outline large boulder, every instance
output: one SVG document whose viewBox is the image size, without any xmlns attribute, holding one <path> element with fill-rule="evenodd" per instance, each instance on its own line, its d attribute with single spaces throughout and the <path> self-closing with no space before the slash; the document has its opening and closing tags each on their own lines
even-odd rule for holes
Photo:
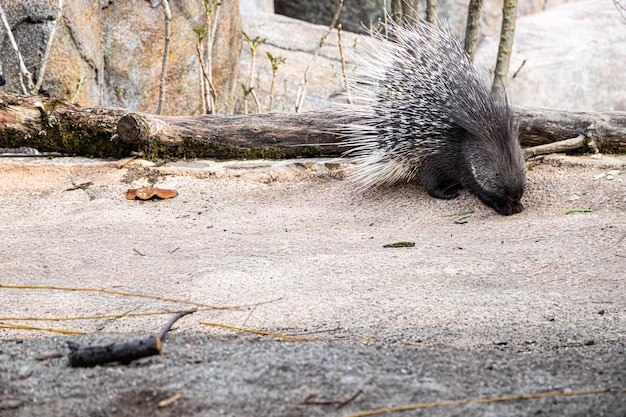
<svg viewBox="0 0 626 417">
<path fill-rule="evenodd" d="M 371 27 L 377 28 L 384 19 L 385 4 L 388 12 L 390 11 L 391 0 L 368 0 L 364 1 L 352 0 L 345 0 L 339 19 L 344 29 L 359 33 L 366 32 Z M 322 25 L 329 25 L 337 7 L 337 0 L 275 0 L 275 9 L 277 13 L 302 20 Z M 464 36 L 466 23 L 469 0 L 438 0 L 438 18 L 448 26 L 452 33 Z M 500 32 L 502 14 L 503 0 L 484 0 L 481 14 L 481 31 L 487 36 Z M 566 2 L 567 0 L 532 0 L 521 2 L 518 7 L 518 12 L 520 16 L 537 13 L 554 6 Z M 421 16 L 425 16 L 426 1 L 419 0 L 418 5 L 418 11 Z"/>
<path fill-rule="evenodd" d="M 513 104 L 576 111 L 603 111 L 626 110 L 626 95 L 624 91 L 626 80 L 626 25 L 613 4 L 591 0 L 584 0 L 565 4 L 541 13 L 518 18 L 510 66 L 507 93 Z M 477 57 L 483 68 L 494 68 L 499 40 L 494 36 L 478 48 Z"/>
<path fill-rule="evenodd" d="M 63 19 L 56 24 L 57 29 L 42 85 L 38 93 L 79 101 L 84 105 L 118 106 L 153 113 L 157 106 L 164 45 L 164 12 L 161 6 L 151 7 L 151 3 L 144 0 L 102 0 L 98 2 L 72 1 L 64 2 Z M 201 73 L 196 47 L 198 37 L 194 29 L 207 25 L 203 2 L 188 0 L 170 0 L 171 15 L 171 45 L 167 72 L 164 114 L 197 114 L 201 107 L 200 81 Z M 40 69 L 43 52 L 57 13 L 56 3 L 45 0 L 7 0 L 2 4 L 26 65 L 36 78 Z M 219 9 L 216 37 L 212 50 L 212 74 L 218 93 L 219 110 L 226 112 L 231 106 L 238 83 L 238 61 L 241 49 L 241 24 L 237 0 L 223 2 Z M 18 63 L 3 26 L 0 30 L 0 52 L 8 91 L 22 92 L 18 82 Z"/>
<path fill-rule="evenodd" d="M 313 23 L 328 26 L 331 22 L 337 8 L 338 3 L 337 0 L 323 0 L 319 1 L 305 0 L 274 0 L 276 13 Z M 345 30 L 356 32 L 362 32 L 372 26 L 376 26 L 378 22 L 383 20 L 383 13 L 384 9 L 382 0 L 344 0 L 339 21 Z"/>
<path fill-rule="evenodd" d="M 240 7 L 241 13 L 274 13 L 274 0 L 239 0 Z"/>
</svg>

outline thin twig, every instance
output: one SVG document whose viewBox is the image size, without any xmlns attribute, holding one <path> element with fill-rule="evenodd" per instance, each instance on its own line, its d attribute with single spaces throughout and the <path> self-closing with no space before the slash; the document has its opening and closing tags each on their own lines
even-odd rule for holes
<svg viewBox="0 0 626 417">
<path fill-rule="evenodd" d="M 181 394 L 179 393 L 176 394 L 170 397 L 159 402 L 157 405 L 158 408 L 163 408 L 168 406 L 172 404 L 181 398 Z"/>
<path fill-rule="evenodd" d="M 97 292 L 115 295 L 153 299 L 162 301 L 178 303 L 218 310 L 240 310 L 251 305 L 243 306 L 219 307 L 197 302 L 153 295 L 105 289 L 94 288 L 71 287 L 28 285 L 22 285 L 0 284 L 0 288 L 15 289 L 37 289 L 54 290 L 67 291 L 90 292 Z M 259 304 L 251 304 L 255 306 Z"/>
<path fill-rule="evenodd" d="M 28 330 L 43 331 L 53 332 L 63 334 L 75 335 L 86 334 L 86 332 L 60 329 L 49 328 L 41 327 L 28 326 L 24 325 L 19 325 L 0 323 L 0 328 Z"/>
<path fill-rule="evenodd" d="M 190 310 L 175 310 L 173 311 L 164 311 L 142 312 L 133 313 L 129 312 L 125 313 L 95 315 L 81 316 L 59 317 L 0 317 L 0 321 L 74 321 L 87 320 L 110 319 L 116 319 L 128 317 L 140 317 L 158 315 L 168 315 L 175 314 Z M 199 308 L 194 311 L 208 311 L 208 308 Z"/>
<path fill-rule="evenodd" d="M 208 28 L 209 36 L 207 40 L 207 72 L 209 76 L 207 79 L 208 84 L 209 102 L 210 100 L 209 113 L 212 114 L 217 114 L 217 91 L 214 85 L 212 77 L 212 49 L 215 42 L 221 2 L 215 0 L 210 8 L 215 8 L 215 15 L 213 19 L 213 23 L 211 25 L 211 17 L 207 15 L 209 22 L 209 26 Z"/>
<path fill-rule="evenodd" d="M 165 99 L 165 81 L 167 73 L 167 69 L 170 46 L 171 38 L 171 29 L 170 25 L 171 19 L 171 13 L 168 0 L 162 0 L 162 4 L 164 9 L 165 33 L 165 41 L 161 72 L 161 76 L 159 84 L 159 99 L 156 114 L 159 115 L 161 114 L 163 106 Z"/>
<path fill-rule="evenodd" d="M 28 70 L 25 65 L 9 24 L 1 4 L 0 5 L 0 18 L 4 25 L 7 32 L 7 35 L 13 48 L 15 51 L 18 59 L 20 70 L 18 76 L 22 90 L 24 95 L 29 95 L 28 91 L 33 90 L 34 86 L 32 79 L 32 74 Z M 24 75 L 26 77 L 28 90 L 24 84 L 23 79 Z"/>
<path fill-rule="evenodd" d="M 335 406 L 337 409 L 342 407 L 353 401 L 357 397 L 363 392 L 362 389 L 357 389 L 354 393 L 343 400 L 335 404 Z"/>
<path fill-rule="evenodd" d="M 258 113 L 262 112 L 261 111 L 260 101 L 259 100 L 255 90 L 253 88 L 250 92 L 251 96 L 252 96 L 256 106 L 257 112 Z"/>
<path fill-rule="evenodd" d="M 309 341 L 332 340 L 336 339 L 321 339 L 307 338 L 291 336 L 275 333 L 253 329 L 234 326 L 229 325 L 220 323 L 210 322 L 200 322 L 200 324 L 213 326 L 225 328 L 233 330 L 251 333 L 267 336 L 276 337 L 288 341 Z"/>
<path fill-rule="evenodd" d="M 516 78 L 519 73 L 526 63 L 527 61 L 528 60 L 524 59 L 518 68 L 513 74 L 511 78 L 513 79 Z"/>
<path fill-rule="evenodd" d="M 274 57 L 270 52 L 266 52 L 271 64 L 272 70 L 272 76 L 270 89 L 270 93 L 269 104 L 267 112 L 271 114 L 274 100 L 274 92 L 276 80 L 277 72 L 280 64 L 285 63 L 285 58 L 278 56 Z"/>
<path fill-rule="evenodd" d="M 337 27 L 338 43 L 342 70 L 343 84 L 347 97 L 347 103 L 352 104 L 351 96 L 350 91 L 350 87 L 347 78 L 347 74 L 345 58 L 343 49 L 342 30 L 342 26 L 340 23 Z"/>
<path fill-rule="evenodd" d="M 76 92 L 72 98 L 71 102 L 74 103 L 77 101 L 78 101 L 79 96 L 83 86 L 86 81 L 86 77 L 83 75 L 81 75 L 81 76 L 78 83 Z"/>
<path fill-rule="evenodd" d="M 295 111 L 297 113 L 301 113 L 302 107 L 306 93 L 306 90 L 308 78 L 308 73 L 312 66 L 322 47 L 325 43 L 327 38 L 332 31 L 335 26 L 340 14 L 343 4 L 343 0 L 338 0 L 338 5 L 332 20 L 327 30 L 322 36 L 313 56 L 310 62 L 304 72 L 303 77 L 298 88 L 296 96 Z"/>
<path fill-rule="evenodd" d="M 242 32 L 243 36 L 251 51 L 251 63 L 248 83 L 247 87 L 242 85 L 244 92 L 244 113 L 248 115 L 247 96 L 251 94 L 253 98 L 257 107 L 257 113 L 261 112 L 260 111 L 260 104 L 257 96 L 253 86 L 253 79 L 256 60 L 256 51 L 258 47 L 266 42 L 266 38 L 261 39 L 258 35 L 252 39 L 248 36 L 246 32 Z"/>
<path fill-rule="evenodd" d="M 59 0 L 58 5 L 58 9 L 56 18 L 52 21 L 52 25 L 46 45 L 40 68 L 34 88 L 31 92 L 33 94 L 38 94 L 42 84 L 49 56 L 54 39 L 58 23 L 62 16 L 63 4 L 63 0 Z M 80 91 L 80 83 L 77 93 Z"/>
<path fill-rule="evenodd" d="M 211 84 L 209 76 L 204 61 L 201 46 L 199 41 L 196 46 L 200 63 L 201 69 L 202 78 L 201 83 L 201 90 L 203 106 L 203 114 L 210 114 L 213 108 L 211 102 L 208 98 L 211 94 L 210 91 L 207 95 L 207 82 L 209 84 L 208 89 L 211 90 Z"/>
<path fill-rule="evenodd" d="M 161 341 L 165 339 L 166 334 L 177 320 L 186 315 L 196 312 L 198 310 L 186 310 L 188 311 L 183 311 L 178 313 L 172 317 L 160 331 L 158 334 L 158 337 Z"/>
<path fill-rule="evenodd" d="M 311 394 L 304 398 L 298 405 L 334 405 L 337 409 L 342 407 L 346 405 L 352 401 L 362 393 L 362 389 L 357 389 L 355 392 L 344 399 L 340 400 L 330 400 L 320 399 L 316 398 L 315 394 Z"/>
</svg>

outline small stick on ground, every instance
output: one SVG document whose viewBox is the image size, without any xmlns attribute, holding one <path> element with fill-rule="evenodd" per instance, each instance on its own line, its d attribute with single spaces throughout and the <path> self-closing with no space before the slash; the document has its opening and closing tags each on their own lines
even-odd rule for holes
<svg viewBox="0 0 626 417">
<path fill-rule="evenodd" d="M 362 389 L 357 389 L 354 393 L 343 400 L 334 405 L 337 409 L 342 407 L 346 405 L 351 402 L 363 392 Z"/>
<path fill-rule="evenodd" d="M 115 343 L 103 346 L 93 346 L 85 347 L 73 342 L 67 342 L 71 351 L 68 357 L 70 366 L 75 367 L 91 367 L 112 362 L 119 362 L 123 364 L 128 364 L 137 359 L 162 354 L 162 343 L 167 333 L 175 322 L 182 317 L 188 314 L 195 312 L 197 310 L 189 310 L 178 313 L 171 318 L 156 336 L 152 335 L 144 339 L 139 339 L 124 343 Z"/>
<path fill-rule="evenodd" d="M 304 398 L 298 405 L 334 405 L 337 409 L 342 407 L 346 405 L 352 401 L 362 393 L 362 389 L 357 389 L 356 391 L 344 399 L 340 400 L 329 400 L 319 399 L 315 398 L 315 394 L 311 394 Z"/>
</svg>

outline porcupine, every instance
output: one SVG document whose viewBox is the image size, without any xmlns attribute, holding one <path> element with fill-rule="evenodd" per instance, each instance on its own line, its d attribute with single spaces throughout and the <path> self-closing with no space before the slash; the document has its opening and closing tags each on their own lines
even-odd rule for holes
<svg viewBox="0 0 626 417">
<path fill-rule="evenodd" d="M 504 94 L 502 98 L 493 98 L 487 85 L 470 61 L 460 44 L 449 31 L 420 21 L 417 27 L 408 29 L 390 23 L 391 41 L 386 41 L 381 34 L 372 34 L 376 40 L 365 47 L 366 58 L 359 58 L 358 65 L 368 78 L 350 81 L 352 99 L 358 103 L 346 110 L 353 121 L 339 128 L 345 145 L 353 148 L 344 154 L 354 156 L 359 169 L 353 176 L 364 188 L 415 180 L 421 184 L 432 197 L 447 199 L 456 198 L 463 187 L 500 214 L 507 215 L 522 212 L 523 206 L 520 201 L 525 189 L 525 166 L 522 150 L 518 141 L 518 130 Z"/>
</svg>

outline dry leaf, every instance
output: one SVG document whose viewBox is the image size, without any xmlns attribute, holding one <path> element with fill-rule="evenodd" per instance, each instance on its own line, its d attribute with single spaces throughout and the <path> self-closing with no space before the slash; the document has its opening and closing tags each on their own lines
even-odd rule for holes
<svg viewBox="0 0 626 417">
<path fill-rule="evenodd" d="M 138 199 L 140 200 L 159 199 L 167 199 L 175 197 L 178 194 L 176 190 L 145 187 L 144 188 L 134 189 L 128 189 L 126 195 L 126 199 L 130 200 L 134 200 Z"/>
</svg>

